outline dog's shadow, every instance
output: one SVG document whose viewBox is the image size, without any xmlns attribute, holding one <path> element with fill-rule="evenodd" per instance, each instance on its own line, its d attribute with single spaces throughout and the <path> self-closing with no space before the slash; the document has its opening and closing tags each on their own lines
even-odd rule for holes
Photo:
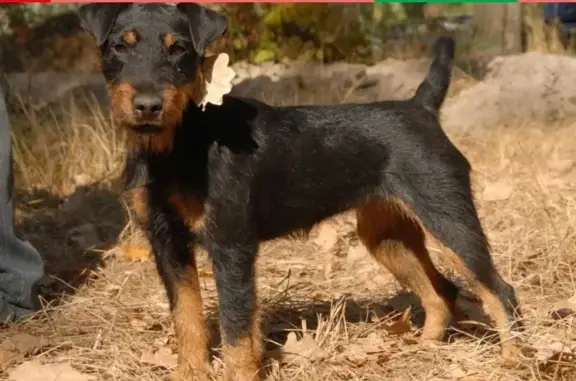
<svg viewBox="0 0 576 381">
<path fill-rule="evenodd" d="M 321 324 L 326 325 L 326 321 L 332 318 L 343 319 L 343 323 L 355 325 L 365 324 L 367 329 L 371 331 L 370 325 L 378 326 L 385 321 L 387 324 L 401 318 L 404 312 L 410 308 L 410 320 L 414 329 L 406 334 L 412 335 L 417 341 L 425 320 L 425 314 L 419 299 L 414 293 L 407 291 L 401 291 L 391 297 L 380 300 L 347 298 L 340 301 L 323 301 L 311 303 L 295 303 L 288 301 L 284 301 L 270 305 L 263 301 L 264 313 L 262 324 L 266 345 L 265 361 L 282 360 L 282 348 L 290 332 L 302 331 L 304 320 L 307 332 L 314 334 Z M 474 340 L 494 344 L 498 343 L 498 336 L 490 327 L 490 320 L 484 313 L 480 304 L 469 296 L 460 295 L 457 303 L 456 312 L 447 330 L 445 343 L 461 340 Z M 221 342 L 217 312 L 213 312 L 207 316 L 208 324 L 211 334 L 211 348 L 220 348 Z M 333 316 L 338 308 L 340 316 Z M 343 303 L 342 308 L 337 307 L 338 303 Z M 216 356 L 216 350 L 211 354 Z"/>
</svg>

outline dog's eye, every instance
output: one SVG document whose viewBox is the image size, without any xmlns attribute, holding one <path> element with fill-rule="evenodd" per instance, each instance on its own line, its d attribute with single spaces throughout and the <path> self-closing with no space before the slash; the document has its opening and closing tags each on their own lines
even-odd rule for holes
<svg viewBox="0 0 576 381">
<path fill-rule="evenodd" d="M 170 55 L 177 56 L 178 56 L 185 53 L 186 51 L 187 50 L 183 47 L 179 45 L 174 45 L 170 47 L 169 50 Z"/>
<path fill-rule="evenodd" d="M 127 52 L 128 50 L 127 46 L 124 44 L 117 44 L 113 46 L 114 51 L 117 53 L 123 54 Z"/>
</svg>

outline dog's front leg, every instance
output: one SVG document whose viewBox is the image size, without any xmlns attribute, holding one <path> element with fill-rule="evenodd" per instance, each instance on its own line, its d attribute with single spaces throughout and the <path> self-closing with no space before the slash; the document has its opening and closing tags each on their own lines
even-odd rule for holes
<svg viewBox="0 0 576 381">
<path fill-rule="evenodd" d="M 262 344 L 255 286 L 255 263 L 258 247 L 257 243 L 241 244 L 231 243 L 211 242 L 208 246 L 211 257 L 213 261 L 214 272 L 219 300 L 219 311 L 223 345 L 223 356 L 228 379 L 236 381 L 255 381 L 260 379 L 259 374 L 262 355 Z"/>
<path fill-rule="evenodd" d="M 168 205 L 152 205 L 150 207 L 147 232 L 155 258 L 157 269 L 166 289 L 172 314 L 178 346 L 178 369 L 173 378 L 174 381 L 195 381 L 206 380 L 209 371 L 208 350 L 208 334 L 206 329 L 196 262 L 193 250 L 192 237 L 190 232 L 181 219 Z"/>
</svg>

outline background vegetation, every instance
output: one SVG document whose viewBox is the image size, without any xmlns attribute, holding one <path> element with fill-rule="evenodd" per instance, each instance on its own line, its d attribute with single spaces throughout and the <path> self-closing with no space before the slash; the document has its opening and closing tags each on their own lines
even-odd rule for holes
<svg viewBox="0 0 576 381">
<path fill-rule="evenodd" d="M 226 4 L 210 5 L 227 14 L 230 20 L 229 34 L 216 48 L 227 51 L 234 61 L 245 60 L 254 63 L 291 60 L 342 61 L 370 63 L 389 57 L 404 58 L 421 55 L 438 33 L 457 33 L 459 37 L 459 54 L 463 56 L 490 51 L 498 54 L 504 51 L 517 51 L 526 49 L 526 39 L 520 36 L 533 24 L 527 18 L 539 20 L 541 5 L 476 5 L 459 3 L 437 4 L 286 4 Z M 5 71 L 31 71 L 30 63 L 42 55 L 47 55 L 38 66 L 44 68 L 56 65 L 56 69 L 71 69 L 67 67 L 58 67 L 60 58 L 87 54 L 85 46 L 92 47 L 90 41 L 83 38 L 73 11 L 79 4 L 46 5 L 40 4 L 0 4 L 0 25 L 4 50 L 11 52 L 0 61 Z M 445 21 L 451 21 L 451 27 L 446 25 Z"/>
</svg>

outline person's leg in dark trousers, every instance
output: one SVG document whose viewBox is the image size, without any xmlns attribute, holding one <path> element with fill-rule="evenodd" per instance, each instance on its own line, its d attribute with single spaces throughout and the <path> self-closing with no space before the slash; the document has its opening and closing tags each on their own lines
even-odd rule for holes
<svg viewBox="0 0 576 381">
<path fill-rule="evenodd" d="M 0 88 L 0 323 L 22 318 L 38 310 L 40 306 L 36 289 L 36 284 L 42 277 L 44 273 L 44 262 L 32 245 L 17 238 L 13 228 L 13 205 L 12 201 L 13 183 L 11 145 L 9 119 L 3 89 Z"/>
</svg>

